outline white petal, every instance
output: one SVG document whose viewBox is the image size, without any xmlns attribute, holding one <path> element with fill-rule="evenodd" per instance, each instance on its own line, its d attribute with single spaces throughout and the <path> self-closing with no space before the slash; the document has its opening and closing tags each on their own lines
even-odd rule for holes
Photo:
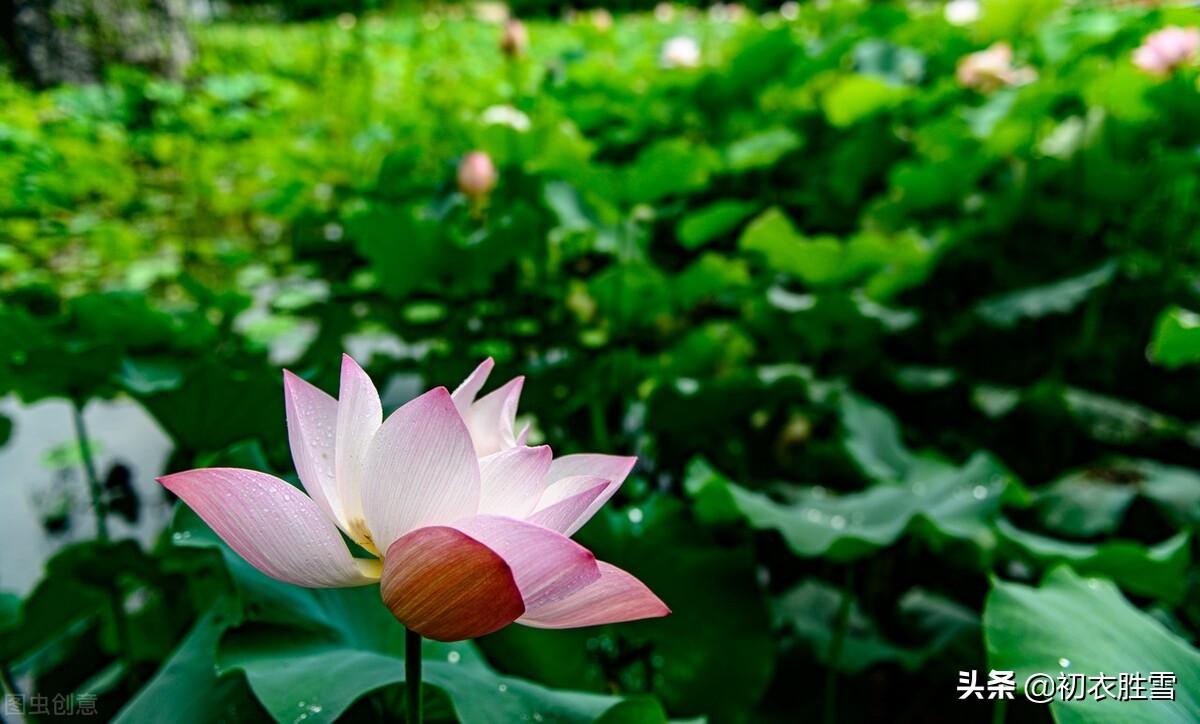
<svg viewBox="0 0 1200 724">
<path fill-rule="evenodd" d="M 335 471 L 344 520 L 349 527 L 351 536 L 361 543 L 365 533 L 362 493 L 364 477 L 364 464 L 369 446 L 382 421 L 382 406 L 374 384 L 357 363 L 347 355 L 343 355 L 338 408 L 335 459 Z"/>
<path fill-rule="evenodd" d="M 469 429 L 478 456 L 483 457 L 516 446 L 516 436 L 514 430 L 515 418 L 524 377 L 517 377 L 472 404 L 463 417 Z"/>
<path fill-rule="evenodd" d="M 540 628 L 572 628 L 666 616 L 670 611 L 666 605 L 640 581 L 630 574 L 606 562 L 597 561 L 601 576 L 600 580 L 563 599 L 532 609 L 527 608 L 526 612 L 517 622 L 528 626 Z"/>
<path fill-rule="evenodd" d="M 590 475 L 604 478 L 619 484 L 623 483 L 637 461 L 637 457 L 631 457 L 589 453 L 562 456 L 554 460 L 548 477 L 551 483 L 568 476 Z"/>
<path fill-rule="evenodd" d="M 465 416 L 468 410 L 485 383 L 494 365 L 494 359 L 490 357 L 479 364 L 475 370 L 453 391 L 452 398 L 456 408 L 460 414 Z"/>
<path fill-rule="evenodd" d="M 333 397 L 295 375 L 284 370 L 285 404 L 289 441 L 294 464 L 301 481 L 309 495 L 333 521 L 343 525 L 340 499 L 338 494 L 335 471 L 335 447 L 337 423 L 337 402 Z"/>
<path fill-rule="evenodd" d="M 306 587 L 343 587 L 369 584 L 379 579 L 380 562 L 354 559 L 334 524 L 311 499 L 285 481 L 261 472 L 230 468 L 209 468 L 178 473 L 158 478 L 159 482 L 176 494 L 190 507 L 235 551 L 258 570 L 279 580 Z"/>
<path fill-rule="evenodd" d="M 533 511 L 546 486 L 546 476 L 551 464 L 552 452 L 548 446 L 534 447 L 515 447 L 490 455 L 479 460 L 481 479 L 481 495 L 479 512 L 523 519 Z"/>
<path fill-rule="evenodd" d="M 419 527 L 449 523 L 477 512 L 480 498 L 480 474 L 470 437 L 446 388 L 439 387 L 409 402 L 392 413 L 375 434 L 367 453 L 362 498 L 366 523 L 376 550 L 385 551 L 399 537 Z"/>
<path fill-rule="evenodd" d="M 544 505 L 540 503 L 537 510 L 526 518 L 529 522 L 549 528 L 565 535 L 570 536 L 586 523 L 611 495 L 618 486 L 610 481 L 592 476 L 576 476 L 562 480 L 556 484 L 561 490 L 578 489 L 575 493 L 554 502 Z M 602 495 L 604 499 L 597 503 Z"/>
<path fill-rule="evenodd" d="M 610 481 L 598 476 L 580 475 L 562 478 L 547 487 L 529 520 L 554 529 L 568 536 L 572 535 L 591 519 L 594 515 L 619 489 L 621 483 Z"/>
</svg>

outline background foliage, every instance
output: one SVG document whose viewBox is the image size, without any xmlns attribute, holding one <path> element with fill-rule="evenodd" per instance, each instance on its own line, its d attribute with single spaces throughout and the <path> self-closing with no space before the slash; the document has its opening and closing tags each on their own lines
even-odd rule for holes
<svg viewBox="0 0 1200 724">
<path fill-rule="evenodd" d="M 230 463 L 293 476 L 282 417 L 280 366 L 333 390 L 340 351 L 350 349 L 397 405 L 420 384 L 453 384 L 488 354 L 505 373 L 529 375 L 522 409 L 559 455 L 581 449 L 636 453 L 641 462 L 615 502 L 579 535 L 598 555 L 638 574 L 675 610 L 664 620 L 557 633 L 513 627 L 479 642 L 430 649 L 429 717 L 466 720 L 663 721 L 667 716 L 725 721 L 878 720 L 1186 721 L 1200 714 L 1195 528 L 1200 521 L 1199 383 L 1200 97 L 1194 68 L 1155 78 L 1130 64 L 1131 51 L 1156 28 L 1198 23 L 1195 9 L 985 1 L 979 21 L 956 27 L 935 3 L 822 3 L 756 16 L 732 8 L 531 23 L 528 55 L 507 61 L 497 48 L 498 28 L 460 8 L 296 24 L 221 23 L 196 27 L 199 61 L 179 83 L 113 67 L 103 85 L 35 91 L 0 81 L 0 388 L 23 401 L 133 399 L 172 440 L 168 469 Z M 101 712 L 122 721 L 390 719 L 402 712 L 400 631 L 369 590 L 307 591 L 271 582 L 228 552 L 184 509 L 153 547 L 103 539 L 63 546 L 29 595 L 0 594 L 0 657 L 9 684 L 34 692 L 97 692 Z M 1177 672 L 1177 702 L 1032 705 L 953 701 L 959 669 L 1054 670 Z M 980 93 L 955 80 L 960 57 L 1005 39 L 1037 80 Z M 470 205 L 453 185 L 457 158 L 478 147 L 496 159 L 502 180 L 484 208 Z M 140 504 L 127 482 L 101 469 L 92 490 L 114 516 Z M 700 68 L 662 68 L 661 42 L 680 33 L 699 41 Z"/>
</svg>

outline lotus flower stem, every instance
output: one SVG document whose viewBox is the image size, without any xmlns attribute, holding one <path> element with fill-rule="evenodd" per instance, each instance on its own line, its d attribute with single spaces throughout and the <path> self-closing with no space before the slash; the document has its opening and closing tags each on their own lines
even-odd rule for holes
<svg viewBox="0 0 1200 724">
<path fill-rule="evenodd" d="M 88 485 L 93 510 L 96 517 L 97 539 L 103 541 L 109 540 L 109 534 L 107 522 L 107 505 L 104 499 L 103 490 L 97 475 L 83 416 L 83 403 L 77 399 L 72 401 L 74 427 L 77 438 L 85 475 Z"/>
<path fill-rule="evenodd" d="M 853 567 L 847 566 L 846 581 L 834 623 L 826 664 L 828 668 L 825 689 L 823 719 L 826 724 L 832 724 L 837 721 L 836 710 L 837 698 L 838 668 L 842 651 L 849 626 L 853 604 Z"/>
<path fill-rule="evenodd" d="M 406 629 L 405 648 L 405 677 L 407 693 L 407 707 L 406 724 L 422 724 L 422 689 L 421 685 L 422 671 L 422 636 L 411 629 Z"/>
</svg>

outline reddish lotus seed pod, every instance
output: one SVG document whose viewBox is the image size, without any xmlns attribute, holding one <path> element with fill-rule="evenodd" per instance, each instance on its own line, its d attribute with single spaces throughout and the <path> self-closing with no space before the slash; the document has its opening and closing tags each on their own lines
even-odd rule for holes
<svg viewBox="0 0 1200 724">
<path fill-rule="evenodd" d="M 510 18 L 505 24 L 500 41 L 500 49 L 502 53 L 511 59 L 515 59 L 524 55 L 529 43 L 527 30 L 522 22 L 514 18 Z"/>
<path fill-rule="evenodd" d="M 498 179 L 498 173 L 489 155 L 481 151 L 472 151 L 463 156 L 457 170 L 457 181 L 460 191 L 470 199 L 475 200 L 485 198 L 496 186 Z"/>
</svg>

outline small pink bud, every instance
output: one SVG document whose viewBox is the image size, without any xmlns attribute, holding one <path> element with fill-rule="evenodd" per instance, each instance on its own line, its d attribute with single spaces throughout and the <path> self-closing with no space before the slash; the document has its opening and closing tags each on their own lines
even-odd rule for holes
<svg viewBox="0 0 1200 724">
<path fill-rule="evenodd" d="M 1004 42 L 998 42 L 984 50 L 969 54 L 959 59 L 956 75 L 960 85 L 983 92 L 991 92 L 1001 87 L 1020 85 L 1036 80 L 1038 74 L 1032 68 L 1015 66 L 1013 62 L 1013 51 L 1010 45 Z"/>
<path fill-rule="evenodd" d="M 457 170 L 457 181 L 460 191 L 469 198 L 473 200 L 483 199 L 494 189 L 498 180 L 498 173 L 491 159 L 487 153 L 480 151 L 472 151 L 463 156 Z"/>
<path fill-rule="evenodd" d="M 506 21 L 500 40 L 500 50 L 511 59 L 519 58 L 524 55 L 529 43 L 527 30 L 521 21 L 514 18 Z"/>
</svg>

